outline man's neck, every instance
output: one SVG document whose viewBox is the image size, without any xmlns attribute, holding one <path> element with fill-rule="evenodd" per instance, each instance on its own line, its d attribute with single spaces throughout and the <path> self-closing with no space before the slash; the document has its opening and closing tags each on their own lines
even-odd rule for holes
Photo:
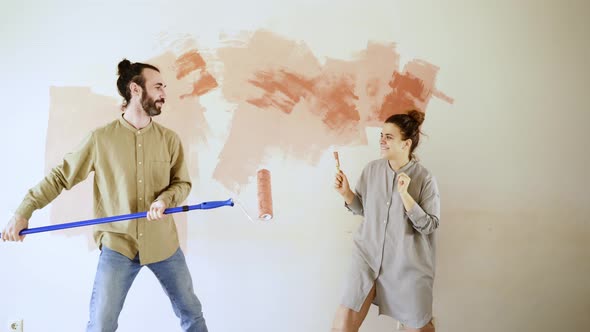
<svg viewBox="0 0 590 332">
<path fill-rule="evenodd" d="M 141 129 L 147 126 L 151 121 L 151 117 L 138 105 L 128 105 L 123 116 L 126 121 L 130 124 L 137 129 Z"/>
</svg>

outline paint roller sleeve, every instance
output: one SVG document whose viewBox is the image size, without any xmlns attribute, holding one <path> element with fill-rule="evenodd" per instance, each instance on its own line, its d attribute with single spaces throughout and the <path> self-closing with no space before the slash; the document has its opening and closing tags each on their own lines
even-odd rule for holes
<svg viewBox="0 0 590 332">
<path fill-rule="evenodd" d="M 266 169 L 262 169 L 257 172 L 258 201 L 259 209 L 259 219 L 267 221 L 273 219 L 273 205 L 272 201 L 271 180 L 270 171 Z"/>
</svg>

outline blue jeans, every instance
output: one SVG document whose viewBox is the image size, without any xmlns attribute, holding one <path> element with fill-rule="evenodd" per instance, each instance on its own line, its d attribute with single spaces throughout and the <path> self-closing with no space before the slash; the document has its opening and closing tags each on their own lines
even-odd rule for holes
<svg viewBox="0 0 590 332">
<path fill-rule="evenodd" d="M 132 260 L 121 254 L 103 246 L 98 265 L 90 305 L 90 319 L 87 326 L 87 332 L 111 332 L 116 331 L 118 324 L 118 318 L 129 290 L 135 278 L 142 267 L 137 256 Z M 191 277 L 183 254 L 180 247 L 173 256 L 163 261 L 146 265 L 156 276 L 170 300 L 176 316 L 180 318 L 182 330 L 186 332 L 207 332 L 207 328 L 203 317 L 201 304 L 194 292 Z"/>
</svg>

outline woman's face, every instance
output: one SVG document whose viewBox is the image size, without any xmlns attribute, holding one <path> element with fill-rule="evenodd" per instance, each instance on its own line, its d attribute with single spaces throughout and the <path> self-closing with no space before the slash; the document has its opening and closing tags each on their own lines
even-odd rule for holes
<svg viewBox="0 0 590 332">
<path fill-rule="evenodd" d="M 400 130 L 398 126 L 394 124 L 390 123 L 384 123 L 381 134 L 380 143 L 380 150 L 382 158 L 389 160 L 398 160 L 403 159 L 409 156 L 409 152 L 411 144 L 411 140 L 402 140 L 402 135 Z"/>
</svg>

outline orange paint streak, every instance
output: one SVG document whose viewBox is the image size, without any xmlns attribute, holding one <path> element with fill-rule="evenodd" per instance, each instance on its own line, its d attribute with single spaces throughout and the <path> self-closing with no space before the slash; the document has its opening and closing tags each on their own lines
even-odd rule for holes
<svg viewBox="0 0 590 332">
<path fill-rule="evenodd" d="M 307 79 L 295 73 L 282 69 L 274 72 L 259 72 L 254 74 L 256 78 L 248 81 L 248 82 L 264 91 L 263 96 L 255 99 L 248 99 L 249 103 L 262 108 L 276 108 L 285 113 L 291 113 L 296 104 L 304 99 L 314 106 L 310 110 L 323 118 L 325 123 L 332 129 L 336 128 L 344 121 L 358 121 L 360 118 L 353 101 L 359 98 L 354 95 L 354 83 L 351 77 L 325 72 L 318 77 Z"/>
<path fill-rule="evenodd" d="M 190 73 L 200 69 L 205 68 L 206 64 L 199 52 L 195 50 L 192 50 L 187 52 L 182 55 L 175 61 L 175 65 L 177 69 L 176 79 L 182 79 Z"/>
<path fill-rule="evenodd" d="M 218 86 L 218 84 L 214 77 L 209 73 L 203 70 L 200 77 L 196 82 L 193 82 L 193 89 L 191 93 L 187 94 L 181 95 L 181 99 L 189 97 L 198 97 L 203 95 L 207 93 Z"/>
<path fill-rule="evenodd" d="M 281 69 L 276 72 L 270 72 L 262 71 L 254 74 L 255 78 L 248 80 L 248 82 L 264 91 L 263 96 L 255 99 L 249 99 L 248 102 L 258 107 L 264 108 L 271 107 L 275 107 L 287 114 L 292 112 L 293 108 L 299 101 L 302 97 L 309 96 L 314 86 L 313 82 L 295 74 Z"/>
<path fill-rule="evenodd" d="M 424 61 L 418 60 L 413 60 L 406 65 L 402 73 L 394 72 L 393 77 L 389 84 L 392 90 L 385 98 L 381 108 L 374 116 L 379 120 L 383 121 L 389 116 L 394 114 L 403 113 L 410 109 L 418 109 L 425 112 L 432 96 L 438 97 L 443 100 L 449 103 L 453 103 L 452 99 L 435 90 L 435 82 L 437 73 L 439 68 Z"/>
<path fill-rule="evenodd" d="M 355 93 L 355 78 L 351 71 L 350 63 L 341 62 L 332 60 L 325 65 L 322 75 L 316 78 L 314 88 L 310 97 L 312 113 L 318 115 L 331 131 L 337 132 L 344 126 L 351 125 L 356 129 L 352 132 L 357 136 L 359 128 L 358 125 L 360 118 L 356 103 L 359 98 Z"/>
<path fill-rule="evenodd" d="M 424 90 L 423 81 L 407 73 L 403 74 L 395 72 L 393 75 L 393 79 L 389 84 L 392 90 L 385 98 L 379 113 L 376 115 L 376 119 L 380 122 L 384 122 L 390 115 L 402 113 L 410 109 L 417 108 L 418 101 L 421 101 Z"/>
</svg>

